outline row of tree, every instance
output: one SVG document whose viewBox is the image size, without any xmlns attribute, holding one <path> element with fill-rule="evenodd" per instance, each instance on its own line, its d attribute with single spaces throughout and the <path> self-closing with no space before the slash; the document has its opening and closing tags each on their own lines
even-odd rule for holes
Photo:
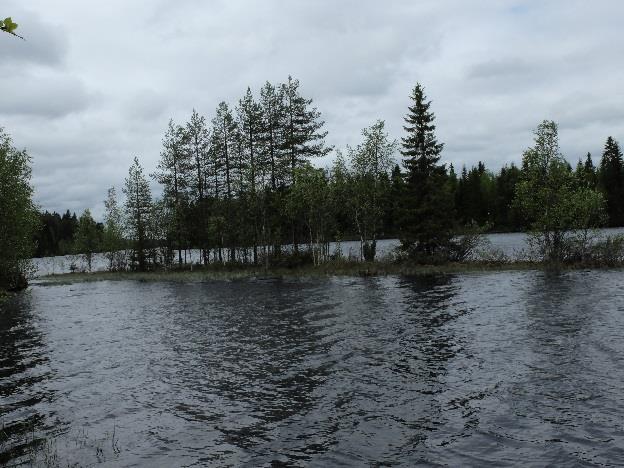
<svg viewBox="0 0 624 468">
<path fill-rule="evenodd" d="M 187 249 L 200 249 L 202 262 L 243 262 L 270 265 L 307 259 L 317 264 L 330 258 L 329 242 L 357 237 L 361 242 L 361 257 L 374 260 L 377 238 L 399 237 L 403 254 L 417 261 L 460 259 L 466 251 L 460 237 L 467 227 L 477 225 L 502 230 L 525 228 L 558 232 L 603 224 L 624 225 L 621 203 L 624 178 L 622 155 L 616 141 L 609 137 L 599 167 L 595 168 L 590 155 L 573 170 L 559 152 L 555 123 L 544 122 L 537 130 L 536 145 L 524 154 L 521 167 L 510 165 L 494 175 L 481 163 L 458 176 L 453 168 L 440 163 L 443 146 L 435 136 L 435 117 L 421 85 L 414 87 L 405 121 L 405 135 L 399 142 L 389 137 L 382 120 L 363 130 L 359 144 L 337 152 L 331 169 L 314 168 L 312 160 L 332 150 L 325 142 L 322 117 L 311 101 L 300 94 L 299 81 L 289 78 L 285 84 L 265 84 L 256 98 L 249 89 L 235 107 L 220 103 L 211 122 L 194 111 L 186 125 L 169 122 L 158 167 L 151 177 L 163 186 L 162 197 L 153 200 L 148 177 L 135 157 L 123 187 L 125 202 L 121 204 L 114 189 L 109 189 L 103 224 L 98 224 L 87 210 L 80 216 L 43 213 L 44 229 L 37 236 L 39 254 L 82 252 L 90 260 L 94 252 L 106 251 L 110 269 L 131 267 L 143 270 L 162 264 L 185 263 Z M 28 154 L 15 149 L 4 133 L 0 139 L 2 190 L 0 213 L 4 220 L 0 234 L 4 283 L 21 271 L 21 262 L 33 253 L 33 243 L 28 241 L 38 223 L 32 200 Z M 536 206 L 535 201 L 546 180 L 553 185 Z M 561 218 L 554 224 L 548 224 L 557 216 Z M 539 210 L 549 207 L 546 215 Z"/>
<path fill-rule="evenodd" d="M 381 169 L 376 169 L 380 177 L 371 179 L 374 209 L 361 209 L 366 200 L 362 195 L 371 190 L 361 185 L 367 180 L 353 175 L 364 171 L 362 158 L 366 151 L 347 148 L 347 161 L 340 151 L 332 173 L 325 173 L 329 184 L 339 183 L 343 192 L 359 198 L 356 203 L 352 203 L 354 217 L 342 208 L 332 215 L 343 238 L 354 239 L 358 238 L 358 224 L 366 230 L 370 224 L 373 231 L 386 238 L 397 237 L 395 201 L 401 189 L 403 174 L 393 160 L 397 145 L 386 138 L 381 149 L 379 162 Z M 504 167 L 497 173 L 488 170 L 482 161 L 468 170 L 464 167 L 458 176 L 451 164 L 448 175 L 455 206 L 457 224 L 461 226 L 476 224 L 495 232 L 523 231 L 529 229 L 529 223 L 513 202 L 522 171 L 514 164 Z M 590 152 L 584 159 L 580 159 L 574 171 L 575 180 L 581 185 L 593 189 L 598 189 L 604 196 L 607 203 L 607 226 L 624 226 L 624 205 L 617 200 L 624 200 L 624 164 L 618 143 L 610 136 L 599 164 L 595 166 Z M 68 210 L 64 214 L 44 212 L 40 214 L 40 228 L 35 235 L 35 256 L 40 257 L 71 254 L 81 251 L 82 242 L 77 240 L 79 218 Z M 364 144 L 369 144 L 376 139 L 384 138 L 384 122 L 380 121 L 363 131 Z M 102 249 L 104 229 L 103 223 L 96 223 L 96 232 Z M 360 223 L 362 215 L 372 218 Z M 337 204 L 336 208 L 346 207 Z M 363 237 L 369 237 L 366 231 Z"/>
<path fill-rule="evenodd" d="M 337 152 L 332 168 L 322 170 L 311 165 L 312 158 L 328 154 L 322 118 L 310 99 L 300 96 L 299 82 L 290 78 L 281 85 L 264 84 L 257 100 L 249 89 L 233 109 L 225 103 L 220 103 L 210 124 L 194 110 L 186 125 L 169 122 L 157 171 L 150 176 L 163 186 L 163 197 L 153 201 L 147 178 L 135 157 L 123 190 L 126 198 L 123 210 L 109 192 L 104 228 L 111 247 L 122 246 L 124 239 L 132 241 L 132 265 L 141 270 L 154 263 L 184 263 L 186 249 L 199 248 L 203 262 L 241 262 L 273 264 L 301 254 L 300 244 L 307 244 L 306 254 L 316 264 L 330 257 L 329 242 L 359 237 L 363 259 L 374 260 L 377 238 L 399 236 L 404 252 L 414 259 L 457 258 L 462 248 L 456 244 L 457 235 L 474 225 L 505 231 L 534 227 L 535 216 L 518 198 L 519 188 L 532 169 L 525 158 L 521 167 L 507 166 L 495 175 L 481 163 L 457 176 L 453 167 L 440 163 L 443 146 L 435 136 L 435 117 L 421 85 L 414 87 L 401 142 L 389 138 L 382 120 L 363 130 L 360 144 Z M 575 170 L 561 157 L 562 164 L 577 188 L 589 189 L 607 200 L 607 217 L 613 226 L 624 222 L 618 216 L 624 178 L 621 153 L 614 139 L 609 138 L 599 169 L 594 168 L 590 155 Z M 395 162 L 399 151 L 403 168 Z"/>
</svg>

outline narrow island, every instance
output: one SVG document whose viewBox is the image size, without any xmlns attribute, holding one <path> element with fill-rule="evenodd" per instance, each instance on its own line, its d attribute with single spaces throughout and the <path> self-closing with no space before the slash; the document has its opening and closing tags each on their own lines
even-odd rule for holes
<svg viewBox="0 0 624 468">
<path fill-rule="evenodd" d="M 157 168 L 150 176 L 162 193 L 156 199 L 138 157 L 134 157 L 122 190 L 126 200 L 120 203 L 114 186 L 107 193 L 103 223 L 95 220 L 88 208 L 80 215 L 40 213 L 33 203 L 28 153 L 15 149 L 9 136 L 3 132 L 1 152 L 4 225 L 0 281 L 4 293 L 26 288 L 30 255 L 45 256 L 71 253 L 80 257 L 84 266 L 71 265 L 70 271 L 46 277 L 47 281 L 91 281 L 103 279 L 124 279 L 193 281 L 247 277 L 352 275 L 367 276 L 395 274 L 413 275 L 535 268 L 558 269 L 622 266 L 624 242 L 620 236 L 598 236 L 599 227 L 623 225 L 624 215 L 619 201 L 624 183 L 622 155 L 617 141 L 608 137 L 599 167 L 595 167 L 590 154 L 573 169 L 559 150 L 557 123 L 545 120 L 536 128 L 533 145 L 524 152 L 520 167 L 510 164 L 494 174 L 481 163 L 458 176 L 453 166 L 441 163 L 444 146 L 436 137 L 435 117 L 421 83 L 412 89 L 401 142 L 389 137 L 383 119 L 362 130 L 360 143 L 343 151 L 328 146 L 321 113 L 300 92 L 299 81 L 291 77 L 283 84 L 266 83 L 255 97 L 250 88 L 233 109 L 225 102 L 220 103 L 210 124 L 194 110 L 185 126 L 169 122 Z M 529 240 L 522 255 L 513 257 L 486 247 L 486 232 L 527 231 Z M 397 247 L 379 256 L 377 249 L 379 239 L 398 238 Z M 336 151 L 331 168 L 316 168 L 311 162 Z M 346 254 L 340 247 L 344 240 L 358 240 L 359 248 Z M 107 260 L 104 268 L 92 268 L 98 254 Z"/>
</svg>

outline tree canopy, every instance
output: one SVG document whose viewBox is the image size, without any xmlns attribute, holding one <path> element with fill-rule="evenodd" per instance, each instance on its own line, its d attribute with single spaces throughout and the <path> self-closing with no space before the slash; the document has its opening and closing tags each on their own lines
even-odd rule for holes
<svg viewBox="0 0 624 468">
<path fill-rule="evenodd" d="M 33 189 L 30 183 L 31 175 L 30 158 L 26 151 L 15 148 L 9 135 L 0 128 L 0 221 L 0 284 L 0 288 L 9 289 L 17 288 L 25 284 L 25 279 L 28 267 L 28 261 L 34 252 L 35 245 L 33 241 L 38 222 L 37 211 L 32 199 Z"/>
</svg>

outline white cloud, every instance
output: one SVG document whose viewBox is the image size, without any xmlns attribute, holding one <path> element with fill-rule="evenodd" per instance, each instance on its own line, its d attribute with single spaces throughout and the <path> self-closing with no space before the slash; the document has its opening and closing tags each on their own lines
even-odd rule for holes
<svg viewBox="0 0 624 468">
<path fill-rule="evenodd" d="M 327 123 L 329 145 L 357 144 L 361 128 L 383 118 L 392 136 L 400 139 L 410 90 L 418 80 L 424 84 L 438 119 L 438 137 L 446 143 L 444 158 L 459 167 L 481 160 L 494 169 L 511 160 L 519 161 L 522 151 L 531 144 L 533 128 L 545 118 L 560 121 L 562 148 L 572 161 L 589 151 L 598 156 L 608 135 L 624 138 L 624 95 L 622 91 L 624 49 L 620 26 L 624 5 L 614 1 L 482 1 L 344 0 L 286 0 L 152 1 L 148 0 L 93 2 L 31 0 L 27 6 L 14 0 L 5 4 L 27 42 L 1 37 L 0 119 L 19 147 L 27 147 L 33 157 L 37 200 L 45 209 L 100 210 L 108 185 L 121 185 L 133 156 L 138 154 L 149 174 L 157 164 L 161 140 L 169 118 L 184 122 L 194 107 L 210 119 L 216 106 L 222 99 L 234 104 L 249 85 L 256 91 L 265 81 L 282 82 L 290 74 L 299 79 L 305 95 L 312 97 Z"/>
</svg>

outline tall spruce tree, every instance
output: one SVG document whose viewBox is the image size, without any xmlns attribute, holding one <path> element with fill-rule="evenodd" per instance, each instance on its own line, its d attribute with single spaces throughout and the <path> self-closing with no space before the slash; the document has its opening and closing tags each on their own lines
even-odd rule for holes
<svg viewBox="0 0 624 468">
<path fill-rule="evenodd" d="M 453 219 L 453 196 L 447 183 L 447 175 L 445 166 L 439 163 L 443 144 L 438 142 L 435 133 L 435 115 L 430 110 L 431 102 L 427 100 L 422 86 L 417 83 L 410 97 L 412 104 L 405 119 L 406 124 L 403 129 L 408 133 L 402 140 L 406 182 L 401 205 L 401 214 L 399 222 L 399 232 L 402 248 L 416 258 L 428 259 L 447 246 L 452 237 Z"/>
<path fill-rule="evenodd" d="M 149 247 L 151 229 L 152 199 L 149 184 L 143 173 L 143 169 L 136 156 L 130 166 L 128 176 L 125 180 L 125 185 L 123 191 L 126 196 L 125 209 L 127 232 L 128 238 L 131 240 L 133 248 L 133 266 L 140 271 L 145 271 L 148 265 L 146 252 Z"/>
<path fill-rule="evenodd" d="M 605 196 L 607 203 L 607 210 L 610 226 L 624 226 L 624 164 L 621 151 L 618 142 L 609 135 L 605 147 L 601 161 L 599 173 L 599 183 L 601 190 Z"/>
</svg>

